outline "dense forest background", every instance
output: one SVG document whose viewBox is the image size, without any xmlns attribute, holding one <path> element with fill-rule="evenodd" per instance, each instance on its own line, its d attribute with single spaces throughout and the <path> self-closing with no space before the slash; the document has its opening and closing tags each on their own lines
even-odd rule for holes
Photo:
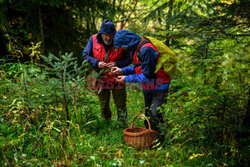
<svg viewBox="0 0 250 167">
<path fill-rule="evenodd" d="M 0 156 L 1 166 L 127 166 L 247 166 L 249 157 L 249 55 L 250 31 L 249 22 L 250 0 L 93 0 L 0 0 L 0 149 Z M 113 121 L 107 125 L 101 118 L 96 97 L 92 90 L 86 89 L 86 79 L 91 70 L 82 57 L 82 52 L 90 36 L 98 32 L 103 19 L 107 18 L 115 22 L 117 29 L 128 29 L 142 36 L 147 35 L 155 37 L 164 42 L 175 52 L 178 59 L 178 73 L 172 81 L 167 103 L 163 112 L 166 123 L 166 141 L 164 146 L 149 150 L 140 150 L 127 146 L 123 141 L 122 129 L 117 126 L 115 119 L 115 108 L 112 101 Z M 144 104 L 142 92 L 135 86 L 127 90 L 128 102 L 129 122 L 137 114 L 144 113 L 143 108 Z M 138 125 L 142 125 L 143 120 L 138 120 Z"/>
</svg>

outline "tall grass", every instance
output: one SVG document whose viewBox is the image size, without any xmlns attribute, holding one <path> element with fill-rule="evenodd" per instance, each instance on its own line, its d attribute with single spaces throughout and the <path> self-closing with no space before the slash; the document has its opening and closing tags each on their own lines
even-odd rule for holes
<svg viewBox="0 0 250 167">
<path fill-rule="evenodd" d="M 228 166 L 235 166 L 239 164 L 246 164 L 247 151 L 246 147 L 242 147 L 235 136 L 238 126 L 229 123 L 243 117 L 234 102 L 242 99 L 231 98 L 235 95 L 229 96 L 205 87 L 192 87 L 191 81 L 184 77 L 173 82 L 164 112 L 167 125 L 165 145 L 151 150 L 140 150 L 127 146 L 123 140 L 123 129 L 119 127 L 116 121 L 116 109 L 113 100 L 111 100 L 111 108 L 113 115 L 111 122 L 106 122 L 102 120 L 97 98 L 92 90 L 86 89 L 85 76 L 87 69 L 83 68 L 75 77 L 66 77 L 77 68 L 74 58 L 67 63 L 73 65 L 65 70 L 50 67 L 43 68 L 30 64 L 15 64 L 2 63 L 0 74 L 0 156 L 1 166 Z M 140 90 L 129 88 L 127 92 L 128 123 L 130 124 L 135 115 L 144 113 L 144 104 L 143 95 Z M 135 123 L 139 126 L 143 126 L 143 120 L 138 119 Z M 62 65 L 66 59 L 58 59 L 57 65 Z M 64 71 L 68 75 L 57 75 L 52 72 L 60 72 Z M 66 104 L 68 109 L 68 118 L 66 110 Z"/>
</svg>

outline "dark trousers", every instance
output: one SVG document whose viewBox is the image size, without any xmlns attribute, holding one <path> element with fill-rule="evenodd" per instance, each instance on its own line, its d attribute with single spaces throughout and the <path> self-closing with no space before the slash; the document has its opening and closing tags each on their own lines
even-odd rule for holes
<svg viewBox="0 0 250 167">
<path fill-rule="evenodd" d="M 126 123 L 127 116 L 126 105 L 126 88 L 124 85 L 122 89 L 113 88 L 115 89 L 103 89 L 101 93 L 99 94 L 98 95 L 102 117 L 106 120 L 110 120 L 112 116 L 112 114 L 110 108 L 110 92 L 112 92 L 113 98 L 114 101 L 117 109 L 117 120 L 122 124 Z"/>
<path fill-rule="evenodd" d="M 164 122 L 163 118 L 163 107 L 162 105 L 167 102 L 167 98 L 168 90 L 158 90 L 160 91 L 144 92 L 143 91 L 145 103 L 145 115 L 148 117 L 150 117 L 151 128 L 158 131 L 159 132 L 161 132 L 162 126 Z M 147 122 L 145 120 L 145 126 L 148 128 Z M 162 112 L 159 111 L 161 111 L 162 109 Z"/>
</svg>

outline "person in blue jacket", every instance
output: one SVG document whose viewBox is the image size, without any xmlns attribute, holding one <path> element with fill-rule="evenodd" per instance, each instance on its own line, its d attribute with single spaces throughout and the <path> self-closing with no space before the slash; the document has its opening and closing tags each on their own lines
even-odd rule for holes
<svg viewBox="0 0 250 167">
<path fill-rule="evenodd" d="M 141 46 L 140 50 L 138 50 L 138 46 L 145 40 L 136 34 L 130 31 L 126 30 L 119 30 L 116 34 L 114 38 L 114 48 L 121 48 L 124 50 L 126 50 L 133 64 L 132 66 L 122 68 L 116 67 L 111 67 L 111 72 L 116 75 L 120 75 L 116 78 L 117 82 L 125 83 L 139 83 L 142 85 L 145 103 L 145 115 L 151 118 L 150 119 L 152 129 L 156 130 L 160 133 L 165 133 L 162 131 L 163 121 L 163 113 L 159 111 L 163 104 L 167 102 L 166 98 L 170 84 L 170 77 L 161 69 L 155 73 L 156 66 L 159 60 L 160 55 L 155 47 L 150 43 L 146 43 Z M 159 135 L 160 140 L 163 140 L 164 134 Z M 148 125 L 145 123 L 146 127 Z"/>
<path fill-rule="evenodd" d="M 94 70 L 98 73 L 102 70 L 106 70 L 102 74 L 101 79 L 96 80 L 99 86 L 97 89 L 94 84 L 92 89 L 102 90 L 97 93 L 100 105 L 102 116 L 105 120 L 110 120 L 112 116 L 109 103 L 110 103 L 110 92 L 112 91 L 113 98 L 117 109 L 117 119 L 121 126 L 126 126 L 126 119 L 127 115 L 126 106 L 126 90 L 124 85 L 118 85 L 115 83 L 114 76 L 110 73 L 110 68 L 115 66 L 122 67 L 126 66 L 131 63 L 129 58 L 126 59 L 124 55 L 126 55 L 122 49 L 115 49 L 113 45 L 113 41 L 116 31 L 114 23 L 110 20 L 104 19 L 98 33 L 91 36 L 88 41 L 86 47 L 83 52 L 83 56 L 84 58 Z"/>
</svg>

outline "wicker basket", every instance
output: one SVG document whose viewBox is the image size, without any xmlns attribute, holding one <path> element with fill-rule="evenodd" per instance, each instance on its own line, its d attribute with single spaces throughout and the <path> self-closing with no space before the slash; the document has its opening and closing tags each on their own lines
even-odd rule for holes
<svg viewBox="0 0 250 167">
<path fill-rule="evenodd" d="M 148 119 L 145 115 L 136 115 L 132 121 L 131 126 L 123 131 L 124 135 L 124 142 L 131 146 L 133 146 L 139 148 L 153 148 L 151 147 L 155 144 L 155 140 L 157 139 L 157 132 L 156 130 L 152 130 L 151 127 L 150 121 Z M 133 127 L 134 120 L 138 117 L 145 117 L 145 118 L 147 121 L 149 129 L 144 128 L 140 127 Z"/>
</svg>

